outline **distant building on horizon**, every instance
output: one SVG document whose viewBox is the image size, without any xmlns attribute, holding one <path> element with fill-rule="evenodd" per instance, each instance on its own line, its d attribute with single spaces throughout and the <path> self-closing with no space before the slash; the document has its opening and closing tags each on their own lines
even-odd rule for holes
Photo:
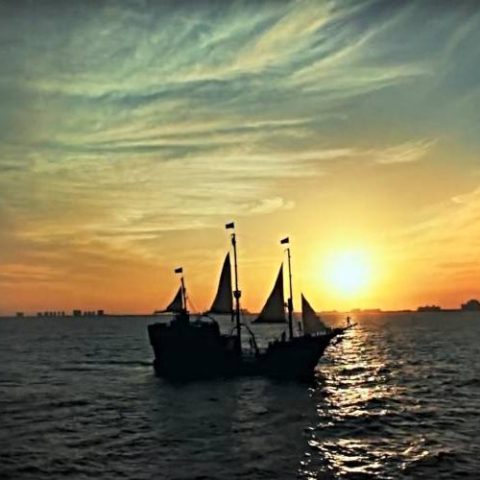
<svg viewBox="0 0 480 480">
<path fill-rule="evenodd" d="M 418 312 L 428 312 L 437 311 L 441 311 L 442 309 L 440 306 L 436 305 L 427 305 L 423 306 L 419 306 L 417 309 Z"/>
<path fill-rule="evenodd" d="M 480 302 L 476 299 L 472 299 L 461 305 L 461 310 L 466 311 L 480 311 Z"/>
</svg>

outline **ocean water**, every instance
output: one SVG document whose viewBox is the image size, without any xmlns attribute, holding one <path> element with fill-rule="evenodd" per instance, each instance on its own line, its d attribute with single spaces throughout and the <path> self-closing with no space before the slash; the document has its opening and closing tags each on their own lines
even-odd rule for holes
<svg viewBox="0 0 480 480">
<path fill-rule="evenodd" d="M 314 385 L 273 382 L 259 377 L 173 385 L 155 377 L 151 365 L 152 356 L 145 328 L 152 318 L 0 319 L 0 479 L 250 479 L 421 479 L 480 478 L 480 313 L 407 313 L 356 316 L 357 326 L 338 344 L 329 349 L 318 365 L 318 379 Z M 256 333 L 264 339 L 275 332 L 265 328 Z"/>
</svg>

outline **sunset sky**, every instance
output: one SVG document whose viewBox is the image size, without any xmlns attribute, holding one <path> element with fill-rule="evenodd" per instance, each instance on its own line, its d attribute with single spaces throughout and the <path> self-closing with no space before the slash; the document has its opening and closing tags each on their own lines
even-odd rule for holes
<svg viewBox="0 0 480 480">
<path fill-rule="evenodd" d="M 156 2 L 142 1 L 98 2 L 0 2 L 0 313 L 102 308 L 112 312 L 150 312 L 167 304 L 178 285 L 172 269 L 183 265 L 189 294 L 197 310 L 209 307 L 229 240 L 224 223 L 236 221 L 243 307 L 259 310 L 270 290 L 284 255 L 279 240 L 288 234 L 291 240 L 295 304 L 298 309 L 301 290 L 317 310 L 377 307 L 395 309 L 435 303 L 451 308 L 480 293 L 480 5 L 474 1 L 336 1 Z M 359 258 L 365 271 L 355 289 L 340 289 L 333 279 L 346 257 Z"/>
</svg>

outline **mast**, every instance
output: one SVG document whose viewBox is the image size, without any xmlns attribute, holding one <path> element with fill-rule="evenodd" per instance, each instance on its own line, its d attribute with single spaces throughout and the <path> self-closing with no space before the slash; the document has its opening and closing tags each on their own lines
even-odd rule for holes
<svg viewBox="0 0 480 480">
<path fill-rule="evenodd" d="M 289 339 L 293 339 L 293 297 L 291 265 L 291 255 L 289 246 L 287 246 L 286 250 L 288 258 L 289 282 L 289 292 L 290 296 L 287 303 L 288 313 Z M 285 244 L 289 245 L 289 236 L 280 241 L 281 244 Z"/>
<path fill-rule="evenodd" d="M 235 230 L 231 234 L 231 242 L 233 247 L 234 257 L 234 276 L 235 290 L 233 291 L 233 295 L 235 299 L 235 317 L 236 323 L 237 345 L 238 353 L 241 353 L 242 349 L 241 344 L 241 336 L 240 313 L 240 302 L 241 292 L 238 287 L 238 268 L 237 261 L 236 238 L 235 228 L 234 221 L 225 225 L 226 230 L 231 229 Z"/>
</svg>

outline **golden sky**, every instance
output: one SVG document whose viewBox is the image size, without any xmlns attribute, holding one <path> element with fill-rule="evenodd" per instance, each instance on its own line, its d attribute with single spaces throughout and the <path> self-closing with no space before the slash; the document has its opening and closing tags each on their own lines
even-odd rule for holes
<svg viewBox="0 0 480 480">
<path fill-rule="evenodd" d="M 451 307 L 480 294 L 479 238 L 480 234 L 480 113 L 480 10 L 475 2 L 442 2 L 340 1 L 188 2 L 147 6 L 141 2 L 41 2 L 13 2 L 0 6 L 0 105 L 0 313 L 102 308 L 111 312 L 150 312 L 166 305 L 178 285 L 172 269 L 183 265 L 191 299 L 199 310 L 210 304 L 229 240 L 224 223 L 234 220 L 237 226 L 243 307 L 258 311 L 270 291 L 284 252 L 278 241 L 287 234 L 291 240 L 296 307 L 302 290 L 317 310 L 380 307 L 386 309 L 414 308 L 427 302 Z M 361 259 L 365 273 L 355 289 L 338 289 L 333 280 L 346 254 Z"/>
</svg>

